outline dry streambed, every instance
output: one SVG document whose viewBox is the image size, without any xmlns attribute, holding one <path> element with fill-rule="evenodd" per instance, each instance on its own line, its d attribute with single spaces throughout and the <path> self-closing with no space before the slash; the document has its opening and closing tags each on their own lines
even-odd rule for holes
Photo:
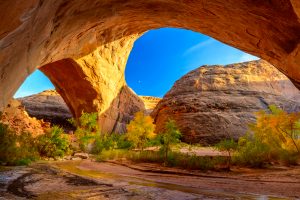
<svg viewBox="0 0 300 200">
<path fill-rule="evenodd" d="M 140 199 L 249 199 L 300 199 L 300 169 L 296 168 L 269 170 L 236 170 L 230 173 L 211 172 L 205 173 L 186 173 L 186 170 L 161 168 L 161 173 L 155 173 L 150 171 L 156 166 L 147 164 L 142 164 L 128 167 L 111 163 L 98 163 L 88 160 L 82 161 L 71 161 L 44 163 L 35 164 L 28 167 L 13 167 L 0 169 L 0 199 Z M 168 173 L 164 174 L 163 170 L 168 170 Z"/>
</svg>

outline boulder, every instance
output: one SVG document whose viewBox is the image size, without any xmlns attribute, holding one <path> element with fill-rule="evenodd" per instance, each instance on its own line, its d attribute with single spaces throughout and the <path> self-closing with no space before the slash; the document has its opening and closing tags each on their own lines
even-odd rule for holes
<svg viewBox="0 0 300 200">
<path fill-rule="evenodd" d="M 232 137 L 236 139 L 245 134 L 248 128 L 248 124 L 255 120 L 255 112 L 262 110 L 268 110 L 268 106 L 272 104 L 276 105 L 289 112 L 300 111 L 300 93 L 288 78 L 267 62 L 262 60 L 233 64 L 224 66 L 218 65 L 200 67 L 188 73 L 178 80 L 158 104 L 151 114 L 155 120 L 157 133 L 164 131 L 164 124 L 169 119 L 174 119 L 183 135 L 183 141 L 189 143 L 200 143 L 206 145 L 214 144 L 222 139 Z"/>
<path fill-rule="evenodd" d="M 89 154 L 87 153 L 76 153 L 74 154 L 72 159 L 75 158 L 88 159 L 89 158 Z"/>
</svg>

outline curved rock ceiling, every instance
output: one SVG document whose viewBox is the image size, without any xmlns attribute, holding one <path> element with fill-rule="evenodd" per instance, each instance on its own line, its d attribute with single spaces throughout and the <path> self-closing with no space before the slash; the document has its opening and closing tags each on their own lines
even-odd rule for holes
<svg viewBox="0 0 300 200">
<path fill-rule="evenodd" d="M 135 40 L 147 30 L 164 27 L 172 27 L 183 28 L 202 33 L 268 61 L 291 79 L 296 86 L 300 89 L 300 4 L 298 0 L 270 0 L 266 1 L 254 0 L 195 0 L 191 1 L 165 0 L 80 0 L 73 1 L 61 0 L 25 0 L 21 2 L 17 0 L 0 1 L 0 95 L 1 93 L 0 108 L 3 108 L 22 83 L 35 69 L 40 68 L 50 79 L 64 98 L 75 116 L 79 115 L 82 110 L 95 110 L 105 112 L 126 85 L 124 71 L 128 56 Z"/>
</svg>

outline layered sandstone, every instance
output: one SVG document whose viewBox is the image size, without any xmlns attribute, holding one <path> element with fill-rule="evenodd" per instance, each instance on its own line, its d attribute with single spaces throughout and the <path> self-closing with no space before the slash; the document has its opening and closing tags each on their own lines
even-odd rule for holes
<svg viewBox="0 0 300 200">
<path fill-rule="evenodd" d="M 147 30 L 164 27 L 174 27 L 183 28 L 203 33 L 230 45 L 262 58 L 270 62 L 291 79 L 296 86 L 300 88 L 300 34 L 300 8 L 298 0 L 275 1 L 255 1 L 237 0 L 221 1 L 209 0 L 205 1 L 149 0 L 127 0 L 121 1 L 105 0 L 78 0 L 74 1 L 60 0 L 41 1 L 37 0 L 12 1 L 0 1 L 0 109 L 4 108 L 10 99 L 28 75 L 39 68 L 50 78 L 74 115 L 78 117 L 82 111 L 90 112 L 95 111 L 101 115 L 107 111 L 126 85 L 124 78 L 124 70 L 129 53 L 135 40 Z"/>
<path fill-rule="evenodd" d="M 268 109 L 269 105 L 274 104 L 288 111 L 300 111 L 300 93 L 290 80 L 271 65 L 264 61 L 260 60 L 223 66 L 218 65 L 210 66 L 203 66 L 188 73 L 178 80 L 171 89 L 158 104 L 152 114 L 155 120 L 157 132 L 163 132 L 165 122 L 169 119 L 174 119 L 183 134 L 183 140 L 186 142 L 206 144 L 213 144 L 224 138 L 232 137 L 236 139 L 246 133 L 247 129 L 249 123 L 255 120 L 255 112 L 264 109 Z"/>
<path fill-rule="evenodd" d="M 68 107 L 60 95 L 54 90 L 47 90 L 40 93 L 21 98 L 16 99 L 20 101 L 29 115 L 38 119 L 42 119 L 45 121 L 49 122 L 53 125 L 58 125 L 67 128 L 71 128 L 71 126 L 68 122 L 67 120 L 73 117 Z"/>
<path fill-rule="evenodd" d="M 150 114 L 154 109 L 158 103 L 161 99 L 161 98 L 150 96 L 139 96 L 144 103 L 146 112 L 146 114 Z"/>
</svg>

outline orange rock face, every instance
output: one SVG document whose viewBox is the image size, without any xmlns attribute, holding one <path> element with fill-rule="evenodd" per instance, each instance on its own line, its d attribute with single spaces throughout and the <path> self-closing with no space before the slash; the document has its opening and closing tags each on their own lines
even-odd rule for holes
<svg viewBox="0 0 300 200">
<path fill-rule="evenodd" d="M 75 117 L 80 117 L 82 112 L 99 112 L 99 123 L 103 132 L 124 132 L 126 125 L 131 119 L 134 113 L 145 109 L 142 100 L 133 92 L 126 85 L 124 74 L 127 58 L 128 57 L 134 41 L 135 37 L 132 36 L 123 38 L 106 45 L 98 48 L 92 53 L 77 59 L 64 59 L 41 67 L 40 70 L 46 74 L 55 86 L 57 91 L 63 98 Z"/>
<path fill-rule="evenodd" d="M 41 120 L 38 120 L 35 118 L 30 117 L 23 107 L 19 101 L 15 100 L 11 100 L 7 107 L 4 109 L 2 114 L 0 117 L 0 122 L 9 126 L 9 128 L 16 132 L 17 134 L 21 134 L 25 132 L 31 133 L 33 137 L 43 134 L 50 128 L 50 124 Z"/>
<path fill-rule="evenodd" d="M 126 85 L 124 78 L 124 70 L 133 42 L 144 32 L 151 29 L 166 27 L 174 27 L 183 28 L 206 34 L 230 45 L 267 60 L 291 79 L 296 86 L 300 88 L 300 8 L 298 0 L 272 0 L 268 1 L 246 0 L 238 0 L 218 1 L 214 0 L 200 1 L 156 0 L 127 0 L 121 1 L 105 0 L 78 0 L 74 1 L 60 0 L 39 1 L 35 0 L 25 0 L 21 2 L 16 0 L 0 1 L 0 108 L 4 108 L 10 99 L 28 75 L 32 73 L 35 69 L 40 68 L 52 81 L 72 112 L 76 117 L 82 110 L 91 111 L 96 110 L 100 113 L 105 113 Z"/>
<path fill-rule="evenodd" d="M 161 99 L 161 98 L 150 96 L 139 96 L 142 100 L 144 103 L 147 115 L 148 114 L 150 114 L 154 109 Z"/>
</svg>

